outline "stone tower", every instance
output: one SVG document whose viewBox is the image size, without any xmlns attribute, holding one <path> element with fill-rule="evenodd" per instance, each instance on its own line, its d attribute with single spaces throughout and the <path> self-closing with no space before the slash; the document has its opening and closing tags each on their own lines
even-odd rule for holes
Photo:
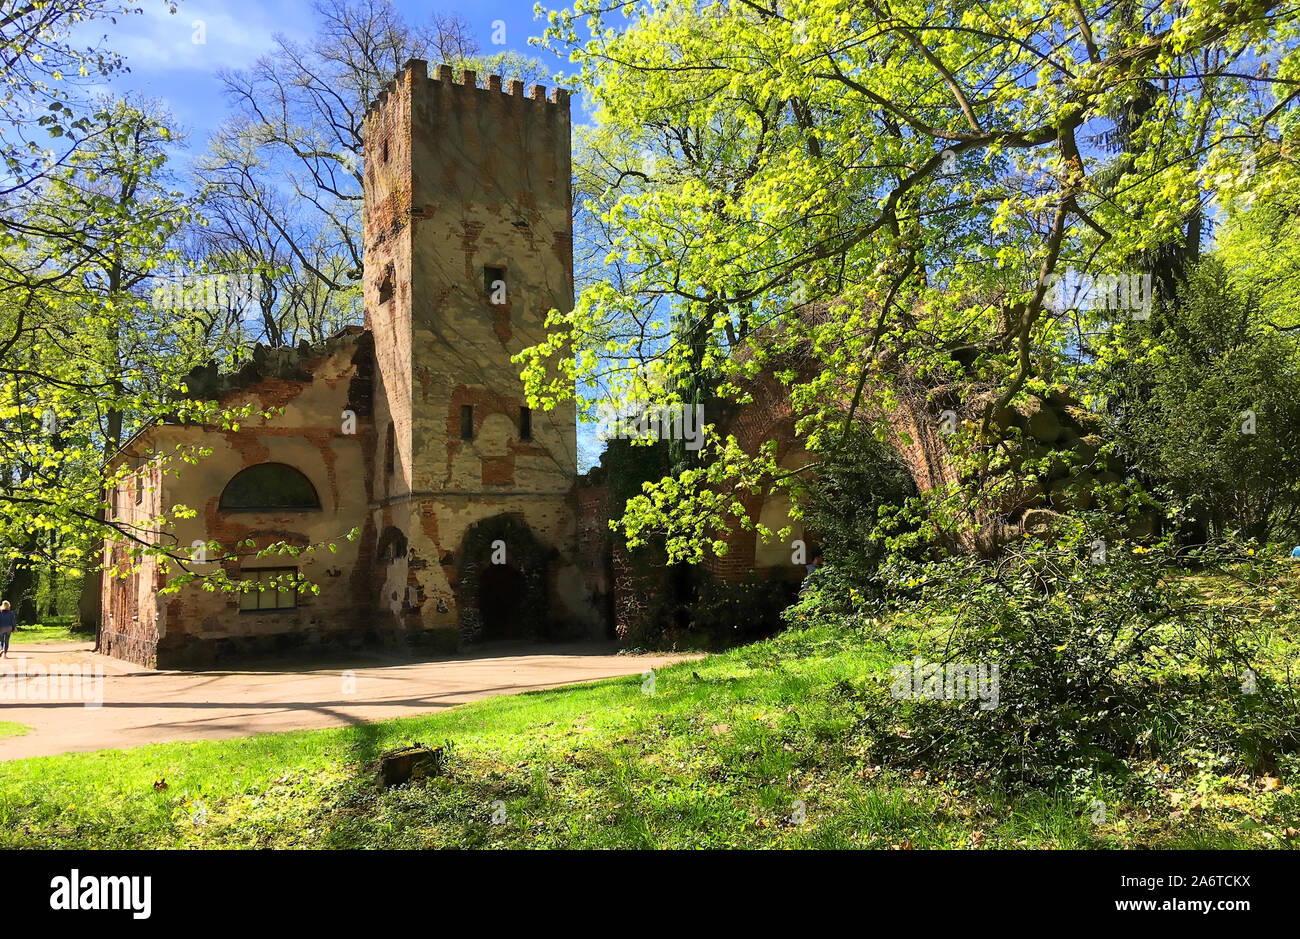
<svg viewBox="0 0 1300 939">
<path fill-rule="evenodd" d="M 450 647 L 485 639 L 592 633 L 597 629 L 574 558 L 576 546 L 576 423 L 572 403 L 548 412 L 528 412 L 514 354 L 542 339 L 548 310 L 572 308 L 573 293 L 569 99 L 566 91 L 535 86 L 527 98 L 521 81 L 504 90 L 497 75 L 480 88 L 472 71 L 455 80 L 446 66 L 431 79 L 425 61 L 411 60 L 370 107 L 365 119 L 365 309 L 375 348 L 372 520 L 376 537 L 376 626 L 404 641 Z"/>
</svg>

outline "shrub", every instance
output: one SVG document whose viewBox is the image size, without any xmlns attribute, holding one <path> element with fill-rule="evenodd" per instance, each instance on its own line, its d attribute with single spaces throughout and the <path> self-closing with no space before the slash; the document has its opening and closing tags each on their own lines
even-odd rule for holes
<svg viewBox="0 0 1300 939">
<path fill-rule="evenodd" d="M 716 644 L 729 644 L 754 641 L 772 636 L 782 628 L 782 611 L 797 597 L 798 585 L 792 581 L 775 579 L 767 580 L 760 578 L 751 572 L 744 580 L 736 583 L 704 579 L 697 588 L 690 627 L 695 633 L 706 635 Z"/>
<path fill-rule="evenodd" d="M 1276 771 L 1280 758 L 1300 745 L 1300 713 L 1294 688 L 1265 669 L 1267 618 L 1290 610 L 1290 598 L 1279 589 L 1280 564 L 1257 559 L 1236 543 L 1224 542 L 1189 553 L 1164 544 L 1149 546 L 1098 536 L 1096 518 L 1067 521 L 1052 540 L 1024 540 L 994 562 L 961 556 L 924 564 L 894 559 L 880 568 L 883 598 L 866 606 L 878 614 L 910 613 L 934 625 L 908 669 L 859 688 L 840 687 L 836 693 L 858 708 L 857 733 L 866 758 L 879 763 L 996 780 L 1006 785 L 1044 786 L 1103 772 L 1124 775 L 1141 763 L 1188 764 L 1210 752 L 1225 769 L 1256 774 Z M 936 686 L 897 685 L 910 672 L 933 679 L 929 666 L 982 665 L 991 678 L 996 667 L 995 705 Z M 1210 571 L 1228 572 L 1233 588 L 1225 595 L 1208 592 L 1205 579 Z M 1185 572 L 1192 561 L 1201 573 L 1194 579 Z"/>
<path fill-rule="evenodd" d="M 684 564 L 658 568 L 639 567 L 630 572 L 618 600 L 618 635 L 623 642 L 635 648 L 723 648 L 768 637 L 782 629 L 782 611 L 795 599 L 799 585 L 790 581 L 764 579 L 751 572 L 741 582 L 718 581 L 699 568 Z"/>
<path fill-rule="evenodd" d="M 870 581 L 884 554 L 884 541 L 877 532 L 882 509 L 891 515 L 916 495 L 916 487 L 895 450 L 865 432 L 851 434 L 842 448 L 828 452 L 801 500 L 806 506 L 804 521 L 806 530 L 817 533 L 827 564 L 834 567 L 838 579 L 862 587 Z"/>
</svg>

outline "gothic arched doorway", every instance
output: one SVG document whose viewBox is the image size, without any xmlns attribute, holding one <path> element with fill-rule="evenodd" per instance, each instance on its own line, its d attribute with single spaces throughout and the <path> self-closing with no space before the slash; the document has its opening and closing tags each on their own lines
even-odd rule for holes
<svg viewBox="0 0 1300 939">
<path fill-rule="evenodd" d="M 502 514 L 476 522 L 465 532 L 458 560 L 457 602 L 462 642 L 471 643 L 505 639 L 526 640 L 546 638 L 551 630 L 548 582 L 550 565 L 557 552 L 539 540 L 524 521 L 513 515 Z"/>
</svg>

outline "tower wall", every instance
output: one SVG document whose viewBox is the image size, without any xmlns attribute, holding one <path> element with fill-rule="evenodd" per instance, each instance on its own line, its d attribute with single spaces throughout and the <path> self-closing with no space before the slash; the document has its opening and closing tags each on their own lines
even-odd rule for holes
<svg viewBox="0 0 1300 939">
<path fill-rule="evenodd" d="M 548 610 L 522 609 L 519 615 L 536 618 L 539 635 L 549 624 L 595 632 L 597 625 L 574 562 L 576 546 L 576 422 L 572 403 L 531 415 L 531 440 L 523 424 L 524 391 L 513 355 L 543 339 L 549 309 L 569 310 L 573 304 L 569 100 L 558 88 L 548 100 L 538 85 L 526 96 L 521 82 L 506 89 L 495 75 L 480 89 L 472 72 L 455 79 L 445 66 L 431 79 L 425 63 L 413 59 L 373 105 L 366 118 L 366 324 L 374 332 L 377 375 L 374 525 L 381 534 L 377 625 L 447 647 L 475 637 L 476 570 L 492 560 L 464 554 L 503 549 L 509 563 L 532 561 L 545 549 Z M 531 534 L 526 545 L 466 536 L 476 524 L 503 514 L 524 523 Z M 387 469 L 391 426 L 392 470 Z"/>
</svg>

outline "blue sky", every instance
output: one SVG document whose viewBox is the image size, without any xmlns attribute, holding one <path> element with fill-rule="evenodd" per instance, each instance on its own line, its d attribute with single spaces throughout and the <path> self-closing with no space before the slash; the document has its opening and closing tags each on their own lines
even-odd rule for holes
<svg viewBox="0 0 1300 939">
<path fill-rule="evenodd" d="M 115 25 L 105 20 L 90 23 L 78 38 L 86 41 L 107 35 L 106 47 L 122 53 L 131 72 L 114 77 L 103 89 L 118 94 L 132 90 L 160 100 L 172 111 L 181 129 L 189 133 L 191 151 L 202 151 L 209 132 L 218 126 L 229 111 L 216 73 L 220 68 L 245 68 L 270 49 L 277 33 L 305 43 L 315 32 L 311 0 L 180 0 L 176 14 L 168 14 L 166 0 L 138 0 L 143 14 L 120 17 Z M 533 17 L 534 0 L 395 0 L 394 5 L 412 22 L 426 22 L 433 11 L 458 13 L 470 24 L 484 53 L 512 50 L 538 56 L 553 73 L 567 64 L 528 45 L 528 37 L 541 33 L 544 22 Z M 493 21 L 505 22 L 505 45 L 492 44 Z M 195 43 L 196 21 L 203 22 L 204 43 Z M 544 4 L 549 8 L 564 6 L 559 0 Z"/>
<path fill-rule="evenodd" d="M 116 75 L 98 89 L 116 95 L 133 92 L 157 99 L 173 114 L 178 128 L 187 135 L 188 154 L 181 156 L 180 163 L 203 154 L 209 136 L 231 112 L 216 72 L 224 68 L 246 68 L 272 49 L 276 33 L 306 44 L 317 30 L 312 0 L 180 0 L 176 14 L 168 13 L 166 0 L 138 0 L 143 13 L 119 18 L 116 24 L 104 20 L 89 23 L 77 37 L 76 45 L 89 45 L 106 36 L 102 45 L 123 55 L 130 72 Z M 484 54 L 511 50 L 538 57 L 551 74 L 564 70 L 569 63 L 528 44 L 528 38 L 542 33 L 545 21 L 534 17 L 534 0 L 394 0 L 394 6 L 412 23 L 426 23 L 434 12 L 460 14 L 469 24 Z M 592 425 L 581 425 L 580 470 L 594 462 L 603 446 L 596 441 Z M 493 43 L 494 21 L 505 21 L 505 44 Z M 565 0 L 548 0 L 546 8 L 563 8 Z M 201 22 L 203 43 L 196 43 L 196 24 Z"/>
</svg>

